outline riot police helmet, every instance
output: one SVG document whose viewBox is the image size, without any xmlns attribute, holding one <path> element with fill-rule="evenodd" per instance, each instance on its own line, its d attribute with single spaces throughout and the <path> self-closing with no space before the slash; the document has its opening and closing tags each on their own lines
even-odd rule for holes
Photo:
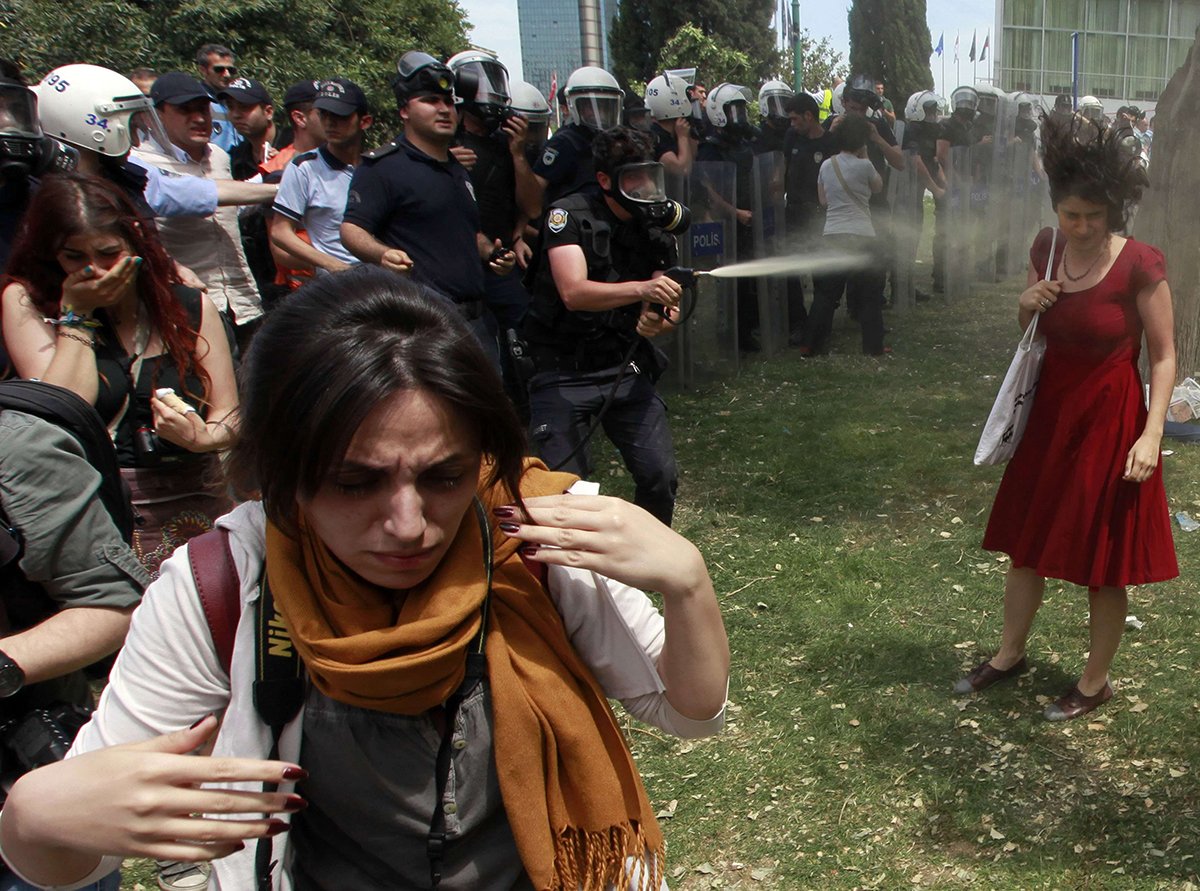
<svg viewBox="0 0 1200 891">
<path fill-rule="evenodd" d="M 962 113 L 973 117 L 979 111 L 980 99 L 979 94 L 973 87 L 965 86 L 960 86 L 951 93 L 951 107 L 954 114 Z"/>
<path fill-rule="evenodd" d="M 876 79 L 870 75 L 859 73 L 851 76 L 847 83 L 845 91 L 842 96 L 843 106 L 848 100 L 865 106 L 868 110 L 879 109 L 882 105 L 882 99 L 875 90 Z"/>
<path fill-rule="evenodd" d="M 147 135 L 162 147 L 171 145 L 150 99 L 130 79 L 110 69 L 90 64 L 69 64 L 50 71 L 36 87 L 41 128 L 45 133 L 69 145 L 110 157 L 123 157 Z"/>
<path fill-rule="evenodd" d="M 507 68 L 493 55 L 481 50 L 468 50 L 452 56 L 446 64 L 454 76 L 454 88 L 456 101 L 463 104 L 466 109 L 493 127 L 502 123 L 510 104 L 510 88 Z"/>
<path fill-rule="evenodd" d="M 1102 122 L 1104 116 L 1104 108 L 1102 102 L 1096 97 L 1092 95 L 1086 95 L 1080 99 L 1078 110 L 1083 117 L 1096 123 Z"/>
<path fill-rule="evenodd" d="M 910 123 L 936 123 L 942 113 L 945 103 L 941 96 L 930 90 L 914 92 L 909 98 L 905 107 L 905 120 Z"/>
<path fill-rule="evenodd" d="M 510 108 L 527 121 L 526 147 L 534 146 L 539 149 L 548 137 L 549 122 L 552 114 L 550 107 L 545 98 L 538 88 L 525 81 L 518 80 L 511 83 Z"/>
<path fill-rule="evenodd" d="M 620 125 L 624 94 L 613 75 L 602 68 L 594 66 L 584 66 L 572 72 L 565 85 L 564 92 L 575 123 L 598 133 Z"/>
<path fill-rule="evenodd" d="M 397 63 L 397 75 L 393 78 L 392 86 L 398 105 L 403 106 L 413 97 L 428 94 L 454 95 L 454 75 L 450 68 L 427 53 L 419 51 L 409 51 L 400 57 Z"/>
<path fill-rule="evenodd" d="M 729 83 L 721 83 L 708 93 L 705 103 L 706 115 L 713 126 L 719 128 L 749 126 L 748 105 L 753 97 L 751 92 L 747 87 Z"/>
<path fill-rule="evenodd" d="M 770 80 L 763 84 L 758 93 L 759 110 L 762 118 L 786 121 L 789 117 L 785 107 L 786 100 L 794 94 L 793 89 L 781 80 Z"/>
<path fill-rule="evenodd" d="M 646 85 L 645 102 L 656 121 L 667 121 L 691 116 L 691 102 L 688 96 L 688 84 L 683 78 L 669 73 L 665 73 L 654 78 Z"/>
</svg>

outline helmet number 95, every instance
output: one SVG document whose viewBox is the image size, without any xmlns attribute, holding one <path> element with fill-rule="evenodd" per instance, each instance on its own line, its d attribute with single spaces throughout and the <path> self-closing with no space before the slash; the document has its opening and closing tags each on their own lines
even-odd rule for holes
<svg viewBox="0 0 1200 891">
<path fill-rule="evenodd" d="M 46 84 L 53 86 L 57 92 L 65 92 L 69 86 L 69 82 L 63 79 L 58 74 L 51 74 L 46 80 Z"/>
</svg>

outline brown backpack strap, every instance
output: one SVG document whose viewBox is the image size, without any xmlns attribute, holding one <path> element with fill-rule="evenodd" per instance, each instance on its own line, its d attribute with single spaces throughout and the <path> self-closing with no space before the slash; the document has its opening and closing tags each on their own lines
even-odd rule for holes
<svg viewBox="0 0 1200 891">
<path fill-rule="evenodd" d="M 188 540 L 187 547 L 190 566 L 219 661 L 228 675 L 230 669 L 235 636 L 241 613 L 240 592 L 241 585 L 230 546 L 228 530 L 218 527 Z"/>
</svg>

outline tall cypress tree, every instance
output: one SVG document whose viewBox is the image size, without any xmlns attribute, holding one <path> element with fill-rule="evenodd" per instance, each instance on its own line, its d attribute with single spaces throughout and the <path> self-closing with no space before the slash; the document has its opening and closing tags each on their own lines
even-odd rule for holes
<svg viewBox="0 0 1200 891">
<path fill-rule="evenodd" d="M 914 92 L 933 88 L 933 78 L 929 62 L 932 46 L 927 20 L 926 0 L 854 0 L 849 12 L 850 60 L 852 73 L 865 73 L 884 81 L 887 96 L 898 110 L 902 110 L 909 96 Z"/>
</svg>

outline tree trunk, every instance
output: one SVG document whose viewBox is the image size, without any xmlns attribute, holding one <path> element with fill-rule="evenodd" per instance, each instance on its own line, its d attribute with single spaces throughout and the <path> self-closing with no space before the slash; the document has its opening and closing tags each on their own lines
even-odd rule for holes
<svg viewBox="0 0 1200 891">
<path fill-rule="evenodd" d="M 1154 137 L 1149 172 L 1151 185 L 1144 195 L 1134 225 L 1135 237 L 1160 248 L 1165 253 L 1174 309 L 1178 378 L 1200 375 L 1200 257 L 1194 225 L 1200 193 L 1200 57 L 1194 44 L 1183 65 L 1172 77 L 1159 100 L 1154 121 Z"/>
</svg>

